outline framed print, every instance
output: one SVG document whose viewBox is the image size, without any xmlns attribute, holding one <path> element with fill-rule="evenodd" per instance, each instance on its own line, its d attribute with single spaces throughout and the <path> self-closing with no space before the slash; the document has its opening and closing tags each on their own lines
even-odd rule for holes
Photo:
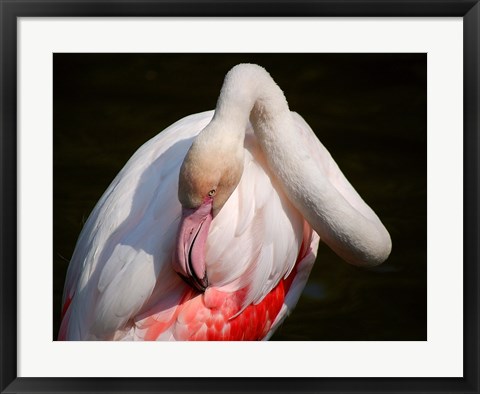
<svg viewBox="0 0 480 394">
<path fill-rule="evenodd" d="M 478 287 L 477 250 L 479 67 L 479 6 L 477 1 L 423 2 L 261 2 L 244 4 L 226 1 L 185 3 L 163 2 L 2 2 L 2 85 L 1 269 L 2 275 L 1 392 L 252 392 L 285 391 L 478 392 Z M 235 197 L 241 211 L 252 194 L 288 212 L 301 212 L 302 234 L 291 265 L 278 272 L 243 269 L 249 285 L 232 276 L 247 257 L 240 247 L 245 222 L 272 223 L 296 231 L 294 215 L 282 226 L 282 213 L 225 216 L 224 228 L 218 224 Z M 233 154 L 222 155 L 226 142 L 207 153 L 187 153 L 194 137 L 180 138 L 159 158 L 150 148 L 174 130 L 203 116 L 204 111 L 217 108 L 209 130 L 236 128 L 235 111 L 222 117 L 231 100 L 240 106 L 246 90 L 258 82 L 258 86 L 277 86 L 257 100 L 244 119 L 255 131 L 238 140 L 248 164 L 233 176 Z M 271 148 L 268 129 L 280 132 L 290 120 L 276 122 L 273 111 L 284 106 L 283 94 L 300 130 L 309 127 L 330 153 L 328 172 L 344 197 L 323 198 L 319 222 L 308 212 L 319 193 L 328 197 L 331 189 L 315 189 L 321 180 L 298 179 L 287 168 L 309 169 L 310 156 L 295 148 L 298 138 Z M 178 265 L 169 266 L 174 242 L 180 241 L 186 213 L 207 206 L 214 220 L 208 237 L 223 240 L 232 221 L 237 226 L 235 243 L 228 246 L 229 272 L 197 257 L 218 254 L 203 238 L 202 227 L 211 220 L 203 218 Z M 249 302 L 224 319 L 222 328 L 205 310 L 188 321 L 194 302 L 213 303 L 215 291 L 235 287 Z M 389 234 L 388 261 L 377 267 L 356 267 L 344 263 L 350 259 L 358 265 L 372 265 L 356 258 L 377 249 L 384 225 Z M 164 252 L 168 266 L 153 258 L 152 264 L 129 272 L 129 256 Z M 147 220 L 160 214 L 173 218 L 163 244 Z M 224 179 L 212 181 L 217 157 L 235 180 L 223 202 Z M 384 223 L 374 224 L 376 237 L 368 238 L 370 225 L 354 227 L 371 214 L 366 202 Z M 194 179 L 187 160 L 209 169 L 203 172 L 208 188 Z M 162 266 L 172 273 L 168 294 L 160 298 Z M 257 196 L 270 169 L 274 174 L 268 198 Z M 248 168 L 264 168 L 249 189 L 244 185 Z M 246 244 L 269 245 L 256 226 Z M 315 265 L 304 243 L 316 249 L 317 231 L 321 241 Z M 284 249 L 274 249 L 275 261 L 288 254 L 289 238 L 284 236 Z M 335 162 L 357 191 L 352 200 L 350 190 Z M 289 290 L 305 287 L 289 305 Z M 136 171 L 147 155 L 151 161 L 143 172 Z M 255 279 L 263 276 L 259 292 L 253 293 Z M 164 171 L 153 170 L 157 161 L 165 160 Z M 152 190 L 158 177 L 168 187 Z M 288 278 L 291 272 L 305 280 L 300 284 Z M 245 324 L 233 329 L 237 316 L 243 316 Z M 121 201 L 132 211 L 123 217 Z M 173 204 L 147 205 L 162 199 Z M 221 294 L 221 302 L 238 302 Z M 268 320 L 269 313 L 278 313 L 278 320 Z M 95 251 L 87 246 L 102 240 Z M 192 333 L 185 326 L 204 329 Z M 211 332 L 222 331 L 221 341 Z M 283 149 L 283 159 L 274 158 Z"/>
</svg>

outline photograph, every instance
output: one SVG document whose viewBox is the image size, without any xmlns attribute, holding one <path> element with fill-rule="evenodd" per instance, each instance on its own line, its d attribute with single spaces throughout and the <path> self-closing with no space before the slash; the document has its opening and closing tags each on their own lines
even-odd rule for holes
<svg viewBox="0 0 480 394">
<path fill-rule="evenodd" d="M 53 341 L 427 341 L 427 53 L 76 53 L 54 52 L 53 61 Z"/>
</svg>

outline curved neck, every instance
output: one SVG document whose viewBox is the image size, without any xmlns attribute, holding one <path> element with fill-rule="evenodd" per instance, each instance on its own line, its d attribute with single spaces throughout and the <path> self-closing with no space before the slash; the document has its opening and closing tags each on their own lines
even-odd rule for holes
<svg viewBox="0 0 480 394">
<path fill-rule="evenodd" d="M 230 124 L 238 125 L 239 132 L 243 132 L 248 124 L 250 115 L 255 115 L 258 119 L 252 119 L 252 124 L 257 126 L 259 130 L 266 122 L 271 123 L 277 123 L 277 119 L 281 114 L 289 116 L 290 112 L 287 102 L 282 91 L 273 80 L 267 71 L 259 66 L 251 64 L 240 64 L 229 71 L 225 78 L 217 103 L 215 111 L 214 119 L 219 121 L 226 120 Z"/>
<path fill-rule="evenodd" d="M 219 122 L 229 127 L 222 127 L 217 130 L 232 130 L 242 141 L 249 119 L 269 165 L 280 182 L 284 191 L 291 201 L 320 236 L 341 257 L 354 265 L 375 265 L 384 261 L 390 253 L 391 245 L 389 234 L 375 214 L 360 197 L 342 174 L 329 154 L 316 138 L 306 124 L 294 120 L 282 91 L 264 69 L 255 65 L 243 64 L 234 67 L 227 75 L 218 100 L 213 122 Z M 321 160 L 311 156 L 311 144 L 318 144 L 322 156 Z M 300 132 L 301 127 L 309 129 Z"/>
</svg>

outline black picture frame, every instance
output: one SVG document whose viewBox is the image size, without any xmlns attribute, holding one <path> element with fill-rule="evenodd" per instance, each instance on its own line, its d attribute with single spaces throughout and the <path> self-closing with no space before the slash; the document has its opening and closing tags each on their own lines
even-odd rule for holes
<svg viewBox="0 0 480 394">
<path fill-rule="evenodd" d="M 416 392 L 478 393 L 480 389 L 479 378 L 479 326 L 478 213 L 479 140 L 480 48 L 480 7 L 478 0 L 366 1 L 361 0 L 259 1 L 154 1 L 115 0 L 111 1 L 18 1 L 0 0 L 1 28 L 1 131 L 0 136 L 1 158 L 0 198 L 1 314 L 0 389 L 2 393 L 47 392 L 51 393 L 98 392 L 140 392 L 144 393 L 191 392 L 378 392 L 386 393 Z M 161 378 L 22 378 L 17 376 L 17 136 L 17 17 L 123 17 L 159 16 L 193 16 L 278 17 L 282 16 L 365 17 L 463 17 L 464 81 L 464 334 L 464 378 L 226 378 Z"/>
</svg>

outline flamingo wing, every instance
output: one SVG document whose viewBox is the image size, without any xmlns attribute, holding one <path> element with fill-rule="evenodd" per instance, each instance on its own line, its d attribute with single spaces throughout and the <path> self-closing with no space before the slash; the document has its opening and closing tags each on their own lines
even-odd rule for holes
<svg viewBox="0 0 480 394">
<path fill-rule="evenodd" d="M 68 339 L 106 338 L 123 326 L 134 314 L 138 312 L 149 297 L 155 285 L 156 278 L 169 262 L 169 256 L 173 246 L 180 208 L 177 196 L 178 171 L 193 138 L 210 122 L 213 111 L 186 117 L 171 126 L 139 148 L 112 182 L 93 210 L 80 235 L 68 269 L 63 298 L 65 315 L 61 330 Z"/>
</svg>

